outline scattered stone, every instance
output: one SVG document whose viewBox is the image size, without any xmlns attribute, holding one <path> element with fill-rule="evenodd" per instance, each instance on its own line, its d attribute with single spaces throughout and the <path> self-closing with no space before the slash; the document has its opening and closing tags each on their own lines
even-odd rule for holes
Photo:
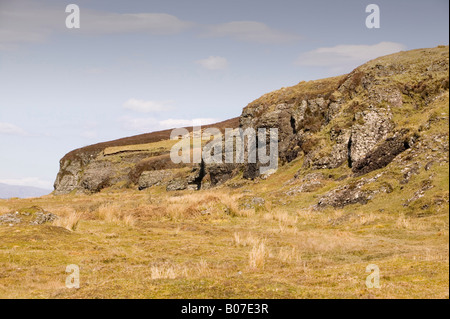
<svg viewBox="0 0 450 319">
<path fill-rule="evenodd" d="M 49 222 L 51 222 L 58 218 L 57 216 L 51 213 L 42 212 L 38 212 L 34 214 L 34 220 L 29 223 L 32 225 L 40 225 Z"/>
<path fill-rule="evenodd" d="M 431 189 L 434 187 L 431 182 L 430 178 L 429 180 L 425 180 L 422 184 L 421 188 L 415 192 L 413 196 L 406 201 L 403 205 L 405 207 L 410 206 L 408 205 L 415 201 L 416 201 L 421 198 L 424 197 L 426 191 Z"/>
<path fill-rule="evenodd" d="M 319 189 L 323 186 L 323 182 L 319 180 L 312 180 L 314 181 L 309 181 L 302 184 L 303 185 L 296 186 L 290 189 L 290 190 L 286 192 L 286 195 L 290 196 L 294 195 L 298 193 L 313 192 Z"/>
<path fill-rule="evenodd" d="M 417 175 L 419 172 L 419 168 L 420 168 L 418 163 L 416 163 L 412 166 L 413 167 L 409 166 L 402 170 L 403 175 L 403 179 L 400 182 L 400 184 L 405 184 L 409 183 L 410 180 L 413 175 Z"/>
<path fill-rule="evenodd" d="M 369 179 L 365 178 L 353 183 L 347 184 L 339 187 L 330 191 L 320 198 L 318 202 L 313 208 L 318 209 L 328 206 L 339 208 L 352 204 L 367 204 L 377 193 L 382 192 L 387 192 L 392 191 L 392 188 L 387 187 L 383 185 L 377 190 L 372 190 L 362 189 L 366 185 L 372 183 L 378 180 L 384 173 L 381 173 Z"/>
<path fill-rule="evenodd" d="M 302 184 L 298 186 L 293 187 L 284 194 L 290 196 L 294 195 L 298 193 L 309 192 L 313 192 L 319 189 L 324 186 L 324 180 L 327 178 L 321 173 L 314 172 L 316 173 L 310 173 L 304 176 L 301 180 Z M 286 185 L 293 184 L 298 180 L 300 171 L 295 174 L 294 178 L 287 182 Z"/>
<path fill-rule="evenodd" d="M 431 168 L 435 163 L 435 161 L 429 161 L 425 166 L 425 170 L 427 171 L 431 169 Z"/>
<path fill-rule="evenodd" d="M 6 224 L 10 226 L 19 225 L 19 224 L 26 225 L 39 225 L 54 221 L 58 216 L 44 210 L 34 205 L 33 207 L 22 209 L 18 211 L 5 214 L 0 216 L 0 224 Z"/>
<path fill-rule="evenodd" d="M 259 197 L 250 197 L 252 198 L 247 198 L 240 204 L 240 208 L 245 209 L 254 209 L 264 207 L 265 203 L 265 201 L 263 198 Z"/>
<path fill-rule="evenodd" d="M 9 224 L 10 226 L 16 224 L 18 224 L 22 221 L 18 212 L 15 213 L 8 213 L 0 216 L 0 224 Z"/>
</svg>

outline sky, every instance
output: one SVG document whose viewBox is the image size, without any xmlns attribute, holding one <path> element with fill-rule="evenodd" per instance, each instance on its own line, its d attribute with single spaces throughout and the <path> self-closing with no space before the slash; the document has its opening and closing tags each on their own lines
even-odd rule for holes
<svg viewBox="0 0 450 319">
<path fill-rule="evenodd" d="M 192 125 L 193 120 L 206 124 L 239 116 L 243 107 L 265 93 L 305 81 L 347 73 L 359 65 L 376 57 L 400 51 L 449 44 L 449 2 L 445 0 L 416 1 L 410 0 L 340 0 L 321 0 L 311 1 L 289 0 L 270 1 L 262 0 L 121 1 L 107 0 L 0 0 L 0 183 L 40 187 L 51 189 L 59 168 L 59 161 L 68 151 L 91 144 L 163 129 Z M 80 28 L 66 28 L 66 7 L 74 3 L 80 8 Z M 380 28 L 366 28 L 367 7 L 372 2 L 380 8 Z"/>
</svg>

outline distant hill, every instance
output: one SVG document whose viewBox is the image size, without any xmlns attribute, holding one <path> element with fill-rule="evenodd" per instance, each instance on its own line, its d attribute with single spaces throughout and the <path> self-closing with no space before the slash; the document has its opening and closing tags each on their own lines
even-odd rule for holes
<svg viewBox="0 0 450 319">
<path fill-rule="evenodd" d="M 12 185 L 4 184 L 0 183 L 0 199 L 7 199 L 13 197 L 23 198 L 34 197 L 38 197 L 49 194 L 52 190 L 43 189 L 35 187 L 23 186 Z"/>
</svg>

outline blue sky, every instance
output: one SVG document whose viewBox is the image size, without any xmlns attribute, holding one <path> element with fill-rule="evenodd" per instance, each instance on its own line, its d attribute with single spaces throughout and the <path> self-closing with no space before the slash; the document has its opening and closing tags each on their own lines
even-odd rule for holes
<svg viewBox="0 0 450 319">
<path fill-rule="evenodd" d="M 449 4 L 448 0 L 414 1 L 376 1 L 346 0 L 338 1 L 260 0 L 222 1 L 206 0 L 182 1 L 42 0 L 38 1 L 0 0 L 0 182 L 14 184 L 51 188 L 59 167 L 59 159 L 72 149 L 99 142 L 167 128 L 189 125 L 193 119 L 201 119 L 205 123 L 236 117 L 247 104 L 267 92 L 302 81 L 342 74 L 375 57 L 399 51 L 448 44 Z M 380 29 L 369 29 L 365 26 L 366 6 L 372 2 L 380 6 Z M 72 2 L 80 7 L 81 29 L 67 29 L 65 8 Z"/>
</svg>

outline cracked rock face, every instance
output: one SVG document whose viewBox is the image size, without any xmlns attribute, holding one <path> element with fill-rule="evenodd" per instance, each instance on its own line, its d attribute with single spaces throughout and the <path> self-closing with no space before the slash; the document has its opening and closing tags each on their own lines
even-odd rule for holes
<svg viewBox="0 0 450 319">
<path fill-rule="evenodd" d="M 81 182 L 81 186 L 85 189 L 91 192 L 97 192 L 106 187 L 107 187 L 113 183 L 112 179 L 113 173 L 113 167 L 110 162 L 100 161 L 96 161 L 89 164 L 86 168 L 82 177 Z"/>
<path fill-rule="evenodd" d="M 74 190 L 80 188 L 79 181 L 81 179 L 82 165 L 80 161 L 76 160 L 77 161 L 61 161 L 61 167 L 54 184 L 55 194 L 62 194 L 69 193 Z"/>
<path fill-rule="evenodd" d="M 188 188 L 188 184 L 185 178 L 177 178 L 172 180 L 168 183 L 168 184 L 166 188 L 167 191 L 171 191 L 184 190 Z"/>
<path fill-rule="evenodd" d="M 243 110 L 240 120 L 240 125 L 242 129 L 251 128 L 257 130 L 260 128 L 274 128 L 278 129 L 278 145 L 279 157 L 281 164 L 290 162 L 299 156 L 302 150 L 301 147 L 302 142 L 310 132 L 317 132 L 326 122 L 330 100 L 327 100 L 322 97 L 316 97 L 318 98 L 306 99 L 296 103 L 281 103 L 267 109 L 260 105 L 249 106 Z M 244 169 L 244 178 L 248 178 L 253 179 L 259 176 L 259 167 L 262 165 L 259 163 L 246 165 Z M 335 102 L 334 109 L 339 109 L 339 108 Z"/>
<path fill-rule="evenodd" d="M 173 175 L 173 173 L 169 170 L 156 170 L 152 171 L 147 171 L 143 172 L 139 178 L 138 184 L 139 186 L 139 190 L 142 190 L 150 187 L 156 185 L 161 185 L 168 182 L 168 181 Z"/>
<path fill-rule="evenodd" d="M 362 175 L 370 172 L 374 170 L 382 168 L 386 166 L 399 154 L 410 148 L 410 145 L 413 141 L 398 131 L 393 137 L 388 138 L 375 147 L 370 150 L 365 156 L 354 163 L 352 167 L 352 171 L 358 175 Z"/>
<path fill-rule="evenodd" d="M 394 126 L 391 120 L 392 116 L 389 110 L 379 109 L 374 109 L 365 111 L 354 114 L 356 123 L 352 127 L 350 142 L 351 143 L 349 156 L 352 164 L 363 159 L 377 144 L 379 142 L 385 139 L 392 130 Z"/>
</svg>

